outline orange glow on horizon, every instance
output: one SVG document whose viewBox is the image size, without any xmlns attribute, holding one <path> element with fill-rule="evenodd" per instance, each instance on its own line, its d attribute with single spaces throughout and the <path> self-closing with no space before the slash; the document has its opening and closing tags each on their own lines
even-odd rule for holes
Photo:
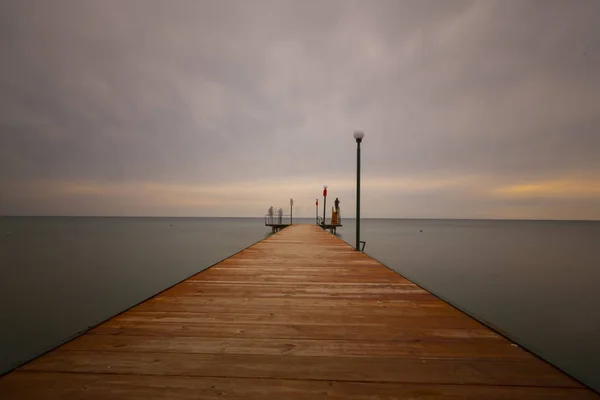
<svg viewBox="0 0 600 400">
<path fill-rule="evenodd" d="M 510 185 L 493 189 L 489 192 L 494 196 L 507 197 L 518 197 L 516 198 L 529 197 L 558 198 L 568 198 L 572 199 L 577 198 L 587 199 L 592 198 L 600 198 L 600 181 L 592 180 L 572 180 L 562 179 L 560 180 L 555 180 L 524 184 Z"/>
</svg>

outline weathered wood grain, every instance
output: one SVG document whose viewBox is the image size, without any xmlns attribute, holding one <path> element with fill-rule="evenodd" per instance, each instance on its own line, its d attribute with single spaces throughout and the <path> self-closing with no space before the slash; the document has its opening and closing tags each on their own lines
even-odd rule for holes
<svg viewBox="0 0 600 400">
<path fill-rule="evenodd" d="M 403 383 L 345 382 L 318 380 L 289 380 L 273 379 L 165 376 L 36 372 L 16 372 L 7 377 L 0 387 L 0 398 L 5 399 L 12 398 L 55 400 L 71 399 L 76 400 L 120 400 L 124 398 L 135 400 L 160 399 L 164 400 L 177 399 L 192 400 L 253 399 L 276 400 L 288 399 L 303 400 L 389 400 L 408 399 L 431 400 L 456 399 L 473 400 L 507 400 L 520 399 L 541 400 L 554 399 L 589 400 L 598 398 L 588 390 L 567 388 L 525 387 L 462 384 L 450 385 Z"/>
</svg>

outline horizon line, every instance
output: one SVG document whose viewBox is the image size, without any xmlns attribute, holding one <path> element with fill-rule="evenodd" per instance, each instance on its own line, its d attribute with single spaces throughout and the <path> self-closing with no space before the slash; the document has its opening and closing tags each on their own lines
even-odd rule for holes
<svg viewBox="0 0 600 400">
<path fill-rule="evenodd" d="M 36 215 L 33 214 L 29 215 L 0 215 L 0 218 L 4 217 L 13 218 L 198 218 L 233 219 L 263 219 L 264 216 L 196 216 L 140 215 Z M 476 220 L 499 221 L 546 221 L 567 222 L 571 221 L 588 222 L 600 222 L 600 219 L 556 219 L 518 218 L 486 218 L 444 217 L 361 217 L 361 220 L 460 220 L 471 221 Z M 314 217 L 304 217 L 300 216 L 293 219 L 314 219 Z M 356 220 L 356 217 L 346 217 L 343 219 L 352 220 Z"/>
</svg>

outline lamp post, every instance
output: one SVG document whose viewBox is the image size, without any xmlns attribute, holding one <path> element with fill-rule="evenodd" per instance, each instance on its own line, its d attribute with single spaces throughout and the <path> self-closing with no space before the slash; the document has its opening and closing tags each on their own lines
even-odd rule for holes
<svg viewBox="0 0 600 400">
<path fill-rule="evenodd" d="M 290 225 L 294 224 L 293 223 L 293 200 L 294 199 L 290 198 Z"/>
<path fill-rule="evenodd" d="M 361 131 L 355 131 L 354 135 L 357 145 L 357 182 L 356 205 L 356 250 L 359 251 L 360 249 L 360 165 L 361 159 L 360 152 L 361 148 L 360 146 L 365 134 Z"/>
<path fill-rule="evenodd" d="M 323 188 L 324 206 L 323 204 L 323 218 L 322 225 L 325 225 L 326 217 L 326 205 L 327 189 L 327 185 L 324 185 Z"/>
</svg>

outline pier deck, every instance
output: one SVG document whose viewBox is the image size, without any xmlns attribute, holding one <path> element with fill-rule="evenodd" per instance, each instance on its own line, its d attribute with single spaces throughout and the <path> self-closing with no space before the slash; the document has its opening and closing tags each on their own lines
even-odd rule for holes
<svg viewBox="0 0 600 400">
<path fill-rule="evenodd" d="M 393 399 L 599 399 L 598 395 L 503 337 L 315 225 L 293 225 L 94 328 L 87 333 L 28 363 L 0 379 L 0 399 L 231 399 L 336 399 L 340 400 Z"/>
</svg>

